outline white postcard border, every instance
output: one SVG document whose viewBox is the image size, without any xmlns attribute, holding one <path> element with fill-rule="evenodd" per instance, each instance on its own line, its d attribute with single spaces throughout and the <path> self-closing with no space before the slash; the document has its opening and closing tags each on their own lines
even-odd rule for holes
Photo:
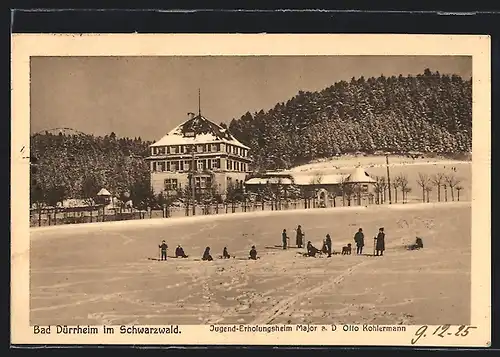
<svg viewBox="0 0 500 357">
<path fill-rule="evenodd" d="M 371 332 L 355 331 L 344 331 L 343 325 L 337 325 L 334 333 L 331 325 L 317 325 L 318 332 L 297 331 L 294 324 L 291 332 L 268 333 L 230 332 L 224 333 L 210 332 L 210 325 L 180 326 L 181 334 L 104 334 L 100 325 L 98 334 L 34 334 L 29 322 L 29 205 L 29 140 L 30 116 L 29 102 L 30 56 L 150 56 L 293 55 L 464 55 L 473 57 L 473 129 L 472 200 L 471 325 L 476 327 L 466 336 L 455 336 L 458 326 L 451 326 L 448 331 L 454 333 L 441 338 L 432 334 L 438 326 L 429 326 L 426 335 L 414 345 L 439 346 L 489 346 L 491 333 L 491 299 L 490 196 L 490 155 L 491 89 L 490 36 L 462 35 L 347 35 L 341 34 L 299 35 L 173 34 L 168 35 L 148 34 L 115 35 L 107 34 L 66 35 L 60 34 L 14 34 L 12 38 L 11 83 L 12 102 L 11 131 L 11 344 L 151 344 L 290 345 L 393 345 L 410 346 L 416 332 L 422 326 L 406 326 L 406 332 Z"/>
</svg>

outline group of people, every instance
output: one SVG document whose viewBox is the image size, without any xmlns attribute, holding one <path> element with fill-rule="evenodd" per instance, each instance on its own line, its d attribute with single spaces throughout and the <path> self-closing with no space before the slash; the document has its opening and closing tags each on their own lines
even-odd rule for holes
<svg viewBox="0 0 500 357">
<path fill-rule="evenodd" d="M 307 242 L 306 247 L 307 253 L 303 254 L 310 257 L 314 257 L 318 254 L 326 254 L 328 258 L 332 256 L 332 240 L 330 234 L 327 234 L 323 241 L 323 245 L 321 249 L 314 247 L 311 241 Z M 385 251 L 385 235 L 384 228 L 380 227 L 377 237 L 374 237 L 374 256 L 383 256 L 383 252 Z M 362 228 L 359 229 L 354 236 L 354 241 L 356 245 L 356 254 L 360 255 L 363 254 L 363 248 L 365 244 L 365 238 Z M 296 248 L 302 248 L 305 235 L 300 224 L 298 226 L 296 232 Z M 160 260 L 167 260 L 167 252 L 168 246 L 163 239 L 163 241 L 159 246 L 161 254 L 160 255 Z M 285 250 L 289 248 L 288 242 L 289 238 L 286 229 L 283 229 L 282 234 L 282 248 Z M 189 257 L 185 253 L 181 245 L 178 245 L 175 251 L 175 258 L 185 258 Z M 210 253 L 210 247 L 206 247 L 202 257 L 202 261 L 212 261 L 213 259 Z M 249 259 L 258 260 L 256 247 L 253 245 L 249 253 Z M 221 257 L 219 258 L 226 259 L 232 258 L 228 252 L 227 247 L 224 247 Z M 351 244 L 343 247 L 342 254 L 350 254 L 351 250 Z M 420 249 L 423 245 L 421 239 L 419 240 L 413 249 Z"/>
<path fill-rule="evenodd" d="M 168 246 L 164 239 L 159 247 L 161 253 L 160 256 L 160 260 L 167 260 L 167 252 Z M 185 258 L 189 257 L 185 253 L 183 248 L 179 244 L 175 252 L 175 258 Z M 210 247 L 206 247 L 201 260 L 206 261 L 212 261 L 213 259 L 210 253 Z M 253 245 L 249 253 L 249 259 L 254 260 L 258 260 L 257 251 L 255 245 Z M 227 247 L 224 247 L 222 254 L 219 258 L 226 259 L 232 258 L 228 252 Z"/>
<path fill-rule="evenodd" d="M 159 244 L 160 254 L 160 260 L 167 260 L 167 252 L 168 246 L 165 241 L 164 239 L 160 245 Z M 189 256 L 185 254 L 184 249 L 180 246 L 182 245 L 178 245 L 175 251 L 175 257 L 178 258 L 186 258 Z"/>
<path fill-rule="evenodd" d="M 383 252 L 385 251 L 385 236 L 384 227 L 380 227 L 378 234 L 374 238 L 374 256 L 383 256 Z M 364 234 L 362 228 L 359 228 L 358 232 L 354 236 L 354 241 L 357 248 L 356 253 L 359 255 L 363 253 L 364 241 Z"/>
<path fill-rule="evenodd" d="M 321 249 L 318 249 L 312 245 L 311 241 L 308 241 L 306 247 L 307 253 L 304 255 L 314 257 L 318 254 L 326 254 L 330 258 L 332 254 L 332 241 L 330 236 L 328 233 L 323 241 L 323 245 Z M 376 237 L 374 237 L 374 256 L 383 256 L 383 252 L 385 251 L 385 235 L 384 228 L 381 227 Z M 360 255 L 363 254 L 363 248 L 365 244 L 364 240 L 365 240 L 364 234 L 362 228 L 359 229 L 354 236 L 354 241 L 356 245 L 356 254 Z M 300 224 L 297 226 L 296 233 L 296 248 L 302 248 L 305 235 Z M 282 234 L 282 248 L 285 250 L 289 248 L 288 242 L 290 238 L 288 237 L 286 229 L 283 229 Z M 343 248 L 343 254 L 350 254 L 351 244 L 349 244 Z"/>
</svg>

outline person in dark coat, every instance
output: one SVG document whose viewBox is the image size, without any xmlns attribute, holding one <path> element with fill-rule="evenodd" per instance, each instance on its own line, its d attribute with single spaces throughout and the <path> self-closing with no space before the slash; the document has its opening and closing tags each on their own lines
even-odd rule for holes
<svg viewBox="0 0 500 357">
<path fill-rule="evenodd" d="M 161 250 L 161 256 L 160 260 L 167 260 L 167 252 L 168 246 L 165 242 L 165 240 L 163 240 L 161 245 L 159 245 L 159 247 Z"/>
<path fill-rule="evenodd" d="M 331 238 L 329 234 L 327 234 L 326 237 L 325 241 L 328 255 L 328 257 L 331 257 L 332 253 L 332 242 Z"/>
<path fill-rule="evenodd" d="M 423 246 L 423 242 L 422 238 L 418 237 L 416 237 L 416 241 L 415 246 L 416 244 L 417 249 L 421 249 L 425 246 Z"/>
<path fill-rule="evenodd" d="M 364 235 L 362 229 L 363 228 L 359 228 L 358 232 L 355 234 L 354 239 L 355 242 L 357 247 L 357 255 L 362 254 L 362 252 L 364 245 Z"/>
<path fill-rule="evenodd" d="M 286 231 L 286 229 L 283 229 L 282 236 L 282 242 L 284 251 L 286 248 L 287 250 L 287 241 L 288 237 Z"/>
<path fill-rule="evenodd" d="M 182 245 L 178 245 L 178 247 L 177 247 L 175 252 L 176 258 L 183 257 L 181 258 L 186 258 L 188 257 L 185 253 L 182 247 L 180 246 Z"/>
<path fill-rule="evenodd" d="M 311 241 L 308 241 L 307 246 L 307 255 L 311 257 L 315 257 L 316 255 L 316 254 L 320 253 L 320 250 L 319 250 L 315 247 L 312 245 Z"/>
<path fill-rule="evenodd" d="M 323 244 L 321 250 L 321 251 L 323 254 L 327 254 L 328 250 L 326 240 L 323 240 Z"/>
<path fill-rule="evenodd" d="M 385 237 L 384 228 L 380 228 L 379 231 L 379 232 L 376 238 L 376 256 L 383 256 L 383 253 L 385 249 Z"/>
<path fill-rule="evenodd" d="M 229 259 L 230 257 L 230 256 L 227 250 L 227 247 L 224 247 L 223 250 L 222 258 L 225 259 Z"/>
<path fill-rule="evenodd" d="M 255 245 L 254 247 L 253 245 L 249 253 L 249 259 L 256 260 L 257 260 L 257 253 Z"/>
<path fill-rule="evenodd" d="M 303 244 L 303 239 L 304 233 L 302 232 L 301 225 L 298 225 L 296 237 L 296 244 L 298 248 L 302 248 Z"/>
<path fill-rule="evenodd" d="M 413 244 L 408 246 L 407 249 L 411 250 L 415 250 L 422 249 L 423 247 L 423 242 L 422 238 L 418 237 L 416 237 L 416 242 Z"/>
<path fill-rule="evenodd" d="M 211 255 L 210 254 L 210 247 L 206 247 L 206 248 L 203 255 L 202 260 L 205 261 L 212 261 L 213 259 Z"/>
</svg>

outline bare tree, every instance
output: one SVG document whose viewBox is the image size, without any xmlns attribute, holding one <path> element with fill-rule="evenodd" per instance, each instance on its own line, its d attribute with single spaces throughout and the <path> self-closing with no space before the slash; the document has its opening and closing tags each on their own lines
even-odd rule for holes
<svg viewBox="0 0 500 357">
<path fill-rule="evenodd" d="M 427 203 L 431 202 L 430 201 L 430 192 L 432 191 L 432 187 L 430 184 L 426 186 L 425 189 L 427 196 Z"/>
<path fill-rule="evenodd" d="M 358 183 L 354 183 L 353 185 L 352 183 L 352 190 L 353 194 L 357 200 L 357 204 L 360 206 L 361 205 L 362 189 L 362 185 Z"/>
<path fill-rule="evenodd" d="M 380 204 L 381 202 L 381 193 L 382 189 L 380 185 L 380 181 L 378 176 L 374 178 L 376 180 L 374 184 L 375 200 L 376 204 Z"/>
<path fill-rule="evenodd" d="M 386 194 L 388 185 L 387 184 L 385 177 L 380 177 L 379 182 L 379 183 L 381 190 L 381 200 L 382 204 L 386 202 Z"/>
<path fill-rule="evenodd" d="M 400 184 L 400 177 L 398 176 L 397 175 L 393 181 L 392 185 L 394 189 L 395 199 L 395 203 L 399 202 L 398 201 L 398 189 L 401 185 Z"/>
<path fill-rule="evenodd" d="M 344 193 L 347 200 L 348 206 L 351 206 L 351 202 L 352 198 L 355 193 L 355 189 L 354 185 L 347 183 L 344 188 Z"/>
<path fill-rule="evenodd" d="M 441 186 L 443 185 L 444 179 L 444 174 L 442 173 L 438 173 L 434 175 L 433 175 L 431 179 L 431 182 L 436 186 L 437 190 L 437 197 L 439 203 L 441 200 Z"/>
<path fill-rule="evenodd" d="M 442 186 L 444 190 L 445 200 L 446 203 L 448 200 L 447 187 L 446 183 L 445 185 L 444 183 Z"/>
<path fill-rule="evenodd" d="M 417 184 L 421 187 L 422 191 L 422 202 L 425 202 L 425 197 L 426 187 L 428 187 L 430 180 L 427 174 L 419 173 L 418 174 Z"/>
<path fill-rule="evenodd" d="M 342 198 L 342 205 L 345 206 L 346 192 L 347 186 L 350 184 L 346 181 L 347 179 L 346 177 L 342 177 L 339 184 L 339 188 Z"/>
<path fill-rule="evenodd" d="M 454 200 L 454 191 L 455 187 L 462 181 L 460 179 L 456 178 L 454 174 L 450 174 L 445 176 L 445 180 L 450 189 L 452 200 L 453 202 Z"/>
<path fill-rule="evenodd" d="M 400 188 L 401 186 L 401 189 L 403 197 L 403 203 L 405 203 L 407 198 L 407 193 L 411 192 L 411 188 L 408 187 L 409 182 L 407 177 L 406 175 L 401 173 L 398 177 Z"/>
<path fill-rule="evenodd" d="M 460 201 L 460 191 L 463 190 L 463 187 L 459 185 L 455 188 L 457 191 L 457 200 Z"/>
<path fill-rule="evenodd" d="M 402 188 L 403 196 L 403 203 L 407 202 L 407 197 L 409 192 L 410 193 L 412 191 L 411 187 L 405 186 Z"/>
</svg>

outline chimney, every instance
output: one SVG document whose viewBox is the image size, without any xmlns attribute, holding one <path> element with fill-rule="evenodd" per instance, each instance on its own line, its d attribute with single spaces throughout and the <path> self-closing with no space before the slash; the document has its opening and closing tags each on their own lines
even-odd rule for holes
<svg viewBox="0 0 500 357">
<path fill-rule="evenodd" d="M 193 119 L 195 116 L 195 114 L 191 112 L 188 113 L 188 118 L 191 119 Z"/>
</svg>

